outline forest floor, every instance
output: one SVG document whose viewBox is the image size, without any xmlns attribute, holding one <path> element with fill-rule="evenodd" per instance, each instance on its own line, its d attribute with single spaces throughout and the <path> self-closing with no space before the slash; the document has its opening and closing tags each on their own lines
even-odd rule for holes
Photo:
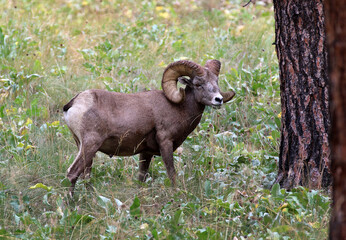
<svg viewBox="0 0 346 240">
<path fill-rule="evenodd" d="M 0 238 L 39 239 L 327 239 L 330 210 L 330 198 L 325 192 L 298 187 L 289 191 L 273 185 L 277 172 L 280 131 L 280 87 L 274 41 L 274 19 L 272 6 L 259 1 L 244 8 L 242 1 L 206 1 L 180 0 L 174 1 L 106 0 L 14 1 L 0 0 L 0 130 Z M 164 69 L 170 62 L 187 58 L 203 65 L 209 59 L 219 59 L 222 64 L 219 80 L 220 88 L 225 91 L 231 89 L 236 92 L 236 98 L 219 109 L 207 108 L 199 125 L 183 144 L 180 152 L 173 153 L 177 172 L 177 187 L 171 187 L 161 157 L 155 157 L 150 168 L 150 176 L 145 183 L 138 182 L 138 156 L 110 158 L 99 152 L 94 161 L 91 180 L 78 180 L 74 199 L 69 199 L 66 172 L 78 152 L 72 137 L 63 120 L 62 107 L 77 93 L 85 89 L 98 88 L 128 93 L 161 88 L 160 81 Z M 85 185 L 92 185 L 92 190 Z"/>
</svg>

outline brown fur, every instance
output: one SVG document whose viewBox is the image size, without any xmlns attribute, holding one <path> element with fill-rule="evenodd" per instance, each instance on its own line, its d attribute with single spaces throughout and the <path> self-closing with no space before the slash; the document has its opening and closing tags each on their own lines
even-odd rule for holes
<svg viewBox="0 0 346 240">
<path fill-rule="evenodd" d="M 65 119 L 75 138 L 79 151 L 75 160 L 69 168 L 67 176 L 72 184 L 70 192 L 73 193 L 75 183 L 80 175 L 89 176 L 95 152 L 100 151 L 110 156 L 128 156 L 140 154 L 140 167 L 139 180 L 144 181 L 153 155 L 161 155 L 169 177 L 174 185 L 175 181 L 175 172 L 173 160 L 173 153 L 196 127 L 201 119 L 205 106 L 215 104 L 215 98 L 222 98 L 217 83 L 217 76 L 205 68 L 205 79 L 183 79 L 187 85 L 185 92 L 185 100 L 179 105 L 168 100 L 163 91 L 158 90 L 128 94 L 98 90 L 89 90 L 82 92 L 72 99 L 64 108 Z M 198 81 L 198 89 L 195 85 L 194 81 Z"/>
</svg>

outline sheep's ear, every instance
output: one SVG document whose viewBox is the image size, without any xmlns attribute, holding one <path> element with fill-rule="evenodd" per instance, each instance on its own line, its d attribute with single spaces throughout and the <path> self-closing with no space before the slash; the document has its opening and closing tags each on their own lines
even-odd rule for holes
<svg viewBox="0 0 346 240">
<path fill-rule="evenodd" d="M 179 77 L 178 80 L 181 84 L 190 86 L 190 88 L 193 84 L 192 85 L 192 80 L 188 78 L 184 77 Z"/>
</svg>

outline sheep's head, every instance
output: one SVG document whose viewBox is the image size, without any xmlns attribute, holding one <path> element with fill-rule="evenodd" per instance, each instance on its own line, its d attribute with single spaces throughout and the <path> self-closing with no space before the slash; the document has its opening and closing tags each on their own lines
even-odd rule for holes
<svg viewBox="0 0 346 240">
<path fill-rule="evenodd" d="M 235 94 L 233 91 L 227 92 L 221 92 L 218 85 L 218 77 L 221 65 L 221 63 L 217 60 L 208 60 L 204 67 L 201 66 L 191 61 L 181 60 L 168 65 L 164 72 L 162 80 L 162 88 L 167 98 L 174 103 L 180 103 L 184 100 L 185 92 L 181 87 L 178 91 L 177 84 L 177 80 L 195 90 L 194 91 L 195 97 L 197 101 L 205 105 L 218 107 L 224 103 L 229 101 L 233 98 Z M 185 78 L 184 76 L 188 76 L 190 78 Z"/>
</svg>

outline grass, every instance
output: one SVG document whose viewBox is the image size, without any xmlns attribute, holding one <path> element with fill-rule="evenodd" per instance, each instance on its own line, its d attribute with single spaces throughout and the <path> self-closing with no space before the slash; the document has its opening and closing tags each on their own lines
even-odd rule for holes
<svg viewBox="0 0 346 240">
<path fill-rule="evenodd" d="M 167 1 L 106 1 L 9 1 L 0 0 L 1 11 L 0 22 L 0 238 L 43 239 L 253 239 L 327 239 L 330 199 L 325 193 L 300 187 L 288 192 L 273 184 L 277 170 L 280 127 L 280 91 L 277 62 L 274 50 L 274 20 L 271 6 L 260 5 L 243 8 L 240 1 Z M 160 81 L 165 66 L 173 61 L 187 58 L 202 64 L 212 57 L 221 61 L 220 85 L 223 90 L 231 89 L 238 93 L 233 101 L 218 110 L 207 108 L 201 123 L 182 145 L 182 150 L 174 154 L 178 184 L 177 188 L 171 188 L 160 156 L 154 158 L 150 170 L 150 177 L 146 183 L 137 182 L 138 156 L 110 158 L 102 154 L 96 154 L 91 181 L 81 180 L 77 183 L 75 200 L 67 199 L 68 185 L 65 175 L 77 152 L 72 137 L 62 119 L 62 108 L 77 92 L 91 88 L 103 88 L 111 91 L 132 92 L 160 88 Z"/>
</svg>

